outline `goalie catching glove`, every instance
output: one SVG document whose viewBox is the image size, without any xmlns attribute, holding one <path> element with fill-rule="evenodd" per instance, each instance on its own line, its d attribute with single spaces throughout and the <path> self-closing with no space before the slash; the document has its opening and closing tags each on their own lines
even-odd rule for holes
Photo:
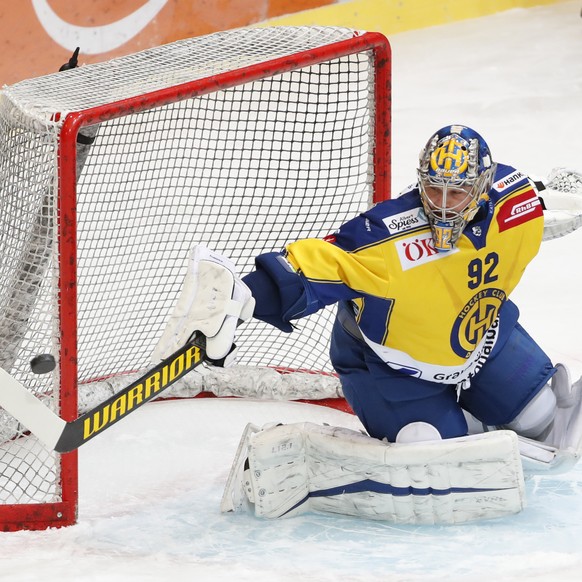
<svg viewBox="0 0 582 582">
<path fill-rule="evenodd" d="M 154 350 L 152 357 L 153 361 L 162 360 L 183 346 L 195 331 L 200 331 L 206 338 L 206 352 L 209 359 L 220 360 L 229 354 L 234 342 L 236 328 L 240 322 L 252 318 L 255 302 L 249 289 L 237 275 L 234 264 L 226 258 L 199 244 L 191 252 L 188 262 L 188 268 L 180 295 L 163 334 Z"/>
</svg>

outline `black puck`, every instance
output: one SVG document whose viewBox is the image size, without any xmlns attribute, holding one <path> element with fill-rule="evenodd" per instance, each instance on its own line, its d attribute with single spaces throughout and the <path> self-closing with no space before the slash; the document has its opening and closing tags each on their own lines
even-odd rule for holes
<svg viewBox="0 0 582 582">
<path fill-rule="evenodd" d="M 56 368 L 56 362 L 54 356 L 50 354 L 39 354 L 33 358 L 30 362 L 30 366 L 33 373 L 38 374 L 43 374 L 51 372 Z"/>
</svg>

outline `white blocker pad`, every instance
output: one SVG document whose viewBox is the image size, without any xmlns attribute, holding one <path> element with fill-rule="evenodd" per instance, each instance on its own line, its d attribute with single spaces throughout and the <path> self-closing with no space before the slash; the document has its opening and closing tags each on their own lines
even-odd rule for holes
<svg viewBox="0 0 582 582">
<path fill-rule="evenodd" d="M 183 346 L 195 330 L 202 332 L 207 338 L 207 357 L 218 360 L 227 355 L 234 341 L 235 331 L 239 321 L 249 319 L 252 315 L 254 308 L 254 300 L 248 288 L 237 276 L 234 265 L 231 261 L 199 244 L 191 252 L 188 263 L 188 268 L 179 297 L 162 336 L 152 354 L 152 361 L 158 361 L 165 358 Z"/>
<path fill-rule="evenodd" d="M 271 518 L 297 515 L 308 511 L 319 511 L 387 521 L 399 524 L 455 524 L 509 515 L 521 511 L 525 504 L 523 474 L 516 434 L 511 431 L 498 431 L 453 439 L 412 443 L 386 443 L 348 429 L 303 423 L 276 426 L 262 431 L 251 425 L 247 426 L 228 479 L 221 506 L 221 511 L 238 511 L 245 505 L 245 496 L 253 504 L 256 516 Z M 249 470 L 244 471 L 247 456 Z"/>
</svg>

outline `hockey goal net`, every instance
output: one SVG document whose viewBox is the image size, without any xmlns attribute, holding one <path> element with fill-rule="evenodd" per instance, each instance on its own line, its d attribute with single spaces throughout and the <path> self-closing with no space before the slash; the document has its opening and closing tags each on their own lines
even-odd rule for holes
<svg viewBox="0 0 582 582">
<path fill-rule="evenodd" d="M 325 236 L 373 201 L 389 196 L 390 49 L 383 35 L 329 27 L 284 27 L 235 30 L 177 42 L 125 57 L 22 82 L 1 91 L 0 102 L 0 365 L 67 420 L 73 420 L 84 406 L 92 406 L 130 381 L 136 371 L 151 367 L 150 356 L 178 296 L 190 248 L 199 242 L 233 259 L 242 275 L 252 269 L 254 255 L 280 249 L 295 238 Z M 307 398 L 321 389 L 323 397 L 339 393 L 326 352 L 333 313 L 331 309 L 305 319 L 294 334 L 283 334 L 257 321 L 239 328 L 239 367 L 186 380 L 172 392 L 178 396 L 204 392 Z M 60 455 L 48 450 L 10 415 L 0 409 L 0 530 L 35 529 L 75 523 L 77 510 L 77 453 Z M 276 387 L 272 370 L 309 371 L 313 381 L 302 379 Z M 33 374 L 30 361 L 39 354 L 53 354 L 57 367 L 52 373 Z"/>
</svg>

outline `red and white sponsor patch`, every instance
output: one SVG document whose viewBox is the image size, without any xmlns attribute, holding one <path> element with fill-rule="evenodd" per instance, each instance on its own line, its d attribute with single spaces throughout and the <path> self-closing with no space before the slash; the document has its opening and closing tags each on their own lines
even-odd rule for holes
<svg viewBox="0 0 582 582">
<path fill-rule="evenodd" d="M 336 235 L 334 234 L 329 234 L 324 237 L 323 236 L 323 240 L 332 244 L 336 242 Z"/>
<path fill-rule="evenodd" d="M 431 231 L 401 239 L 396 244 L 396 248 L 401 264 L 402 270 L 405 271 L 410 269 L 432 261 L 444 258 L 460 251 L 457 247 L 447 252 L 440 252 L 435 249 Z"/>
<path fill-rule="evenodd" d="M 497 220 L 500 232 L 504 231 L 529 221 L 535 218 L 543 216 L 543 208 L 540 200 L 532 189 L 525 192 L 507 201 L 501 206 L 497 215 Z"/>
</svg>

